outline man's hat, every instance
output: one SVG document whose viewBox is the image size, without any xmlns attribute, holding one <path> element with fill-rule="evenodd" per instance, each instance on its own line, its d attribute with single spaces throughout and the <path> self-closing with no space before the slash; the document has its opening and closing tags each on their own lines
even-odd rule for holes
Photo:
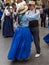
<svg viewBox="0 0 49 65">
<path fill-rule="evenodd" d="M 29 3 L 27 4 L 31 5 L 35 5 L 35 1 L 29 1 Z"/>
</svg>

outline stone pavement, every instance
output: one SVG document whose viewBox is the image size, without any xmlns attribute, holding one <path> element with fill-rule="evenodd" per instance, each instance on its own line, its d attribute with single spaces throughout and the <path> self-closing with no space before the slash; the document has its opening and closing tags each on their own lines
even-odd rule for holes
<svg viewBox="0 0 49 65">
<path fill-rule="evenodd" d="M 40 27 L 40 39 L 41 43 L 40 41 L 41 45 L 41 56 L 38 58 L 36 58 L 34 57 L 35 53 L 35 48 L 34 44 L 32 44 L 31 57 L 31 59 L 27 62 L 13 62 L 8 60 L 7 57 L 8 51 L 11 44 L 11 42 L 12 38 L 3 38 L 1 30 L 0 31 L 0 65 L 49 65 L 49 47 L 43 40 L 43 36 L 47 34 L 48 32 L 49 34 L 49 29 L 45 28 L 45 29 Z"/>
</svg>

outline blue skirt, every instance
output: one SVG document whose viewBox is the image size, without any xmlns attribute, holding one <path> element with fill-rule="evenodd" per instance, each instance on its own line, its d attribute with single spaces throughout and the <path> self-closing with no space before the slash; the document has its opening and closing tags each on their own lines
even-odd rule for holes
<svg viewBox="0 0 49 65">
<path fill-rule="evenodd" d="M 10 16 L 6 16 L 4 21 L 3 24 L 3 36 L 7 37 L 9 37 L 7 36 L 12 37 L 14 33 L 13 26 L 13 21 L 14 20 L 10 19 Z"/>
<path fill-rule="evenodd" d="M 24 59 L 25 59 L 29 57 L 30 55 L 31 48 L 31 44 L 33 40 L 31 33 L 28 27 L 21 27 L 19 25 L 15 31 L 12 42 L 8 55 L 8 59 L 10 60 L 19 59 L 17 60 Z"/>
<path fill-rule="evenodd" d="M 47 36 L 44 36 L 43 40 L 47 43 L 49 43 L 49 34 L 45 35 Z"/>
</svg>

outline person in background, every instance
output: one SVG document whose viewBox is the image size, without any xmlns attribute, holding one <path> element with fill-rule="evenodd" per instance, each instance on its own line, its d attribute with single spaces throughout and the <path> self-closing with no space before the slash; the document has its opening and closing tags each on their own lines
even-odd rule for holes
<svg viewBox="0 0 49 65">
<path fill-rule="evenodd" d="M 0 4 L 1 10 L 3 7 L 2 0 L 1 2 L 0 0 Z"/>
<path fill-rule="evenodd" d="M 1 18 L 3 14 L 3 12 L 0 6 L 0 30 L 1 28 Z"/>
<path fill-rule="evenodd" d="M 46 27 L 46 12 L 43 12 L 41 15 L 41 27 Z M 44 3 L 42 6 L 43 10 L 45 7 Z"/>
<path fill-rule="evenodd" d="M 12 3 L 13 11 L 13 16 L 14 20 L 16 23 L 17 25 L 18 23 L 18 11 L 17 4 L 16 3 Z"/>
<path fill-rule="evenodd" d="M 45 13 L 46 14 L 47 12 L 48 18 L 48 26 L 45 28 L 49 28 L 49 0 L 47 2 L 47 8 L 42 8 L 39 10 L 43 11 L 42 14 Z M 44 18 L 44 17 L 43 16 L 43 18 Z M 45 17 L 45 19 L 46 19 L 46 18 Z"/>
<path fill-rule="evenodd" d="M 47 9 L 48 21 L 48 29 L 49 27 L 49 0 L 47 2 Z"/>
<path fill-rule="evenodd" d="M 13 37 L 14 32 L 13 27 L 13 19 L 11 15 L 13 12 L 10 11 L 10 7 L 9 3 L 6 3 L 6 7 L 4 12 L 4 16 L 3 27 L 3 36 L 6 37 Z"/>
<path fill-rule="evenodd" d="M 46 11 L 48 15 L 48 24 L 47 28 L 49 28 L 49 0 L 47 2 L 47 8 L 42 11 Z M 43 37 L 43 39 L 46 43 L 47 44 L 49 45 L 49 33 L 47 34 Z"/>
</svg>

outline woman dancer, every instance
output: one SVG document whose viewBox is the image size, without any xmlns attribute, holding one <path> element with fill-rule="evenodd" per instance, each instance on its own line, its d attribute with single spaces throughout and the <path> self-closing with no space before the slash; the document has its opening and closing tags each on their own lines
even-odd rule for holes
<svg viewBox="0 0 49 65">
<path fill-rule="evenodd" d="M 49 44 L 49 32 L 48 34 L 44 36 L 43 40 L 48 44 Z"/>
<path fill-rule="evenodd" d="M 5 18 L 4 17 L 3 28 L 3 36 L 6 37 L 12 37 L 14 33 L 13 26 L 13 22 L 11 14 L 12 16 L 12 12 L 10 12 L 10 7 L 9 9 L 10 6 L 8 2 L 6 5 L 6 8 L 4 12 Z"/>
</svg>

